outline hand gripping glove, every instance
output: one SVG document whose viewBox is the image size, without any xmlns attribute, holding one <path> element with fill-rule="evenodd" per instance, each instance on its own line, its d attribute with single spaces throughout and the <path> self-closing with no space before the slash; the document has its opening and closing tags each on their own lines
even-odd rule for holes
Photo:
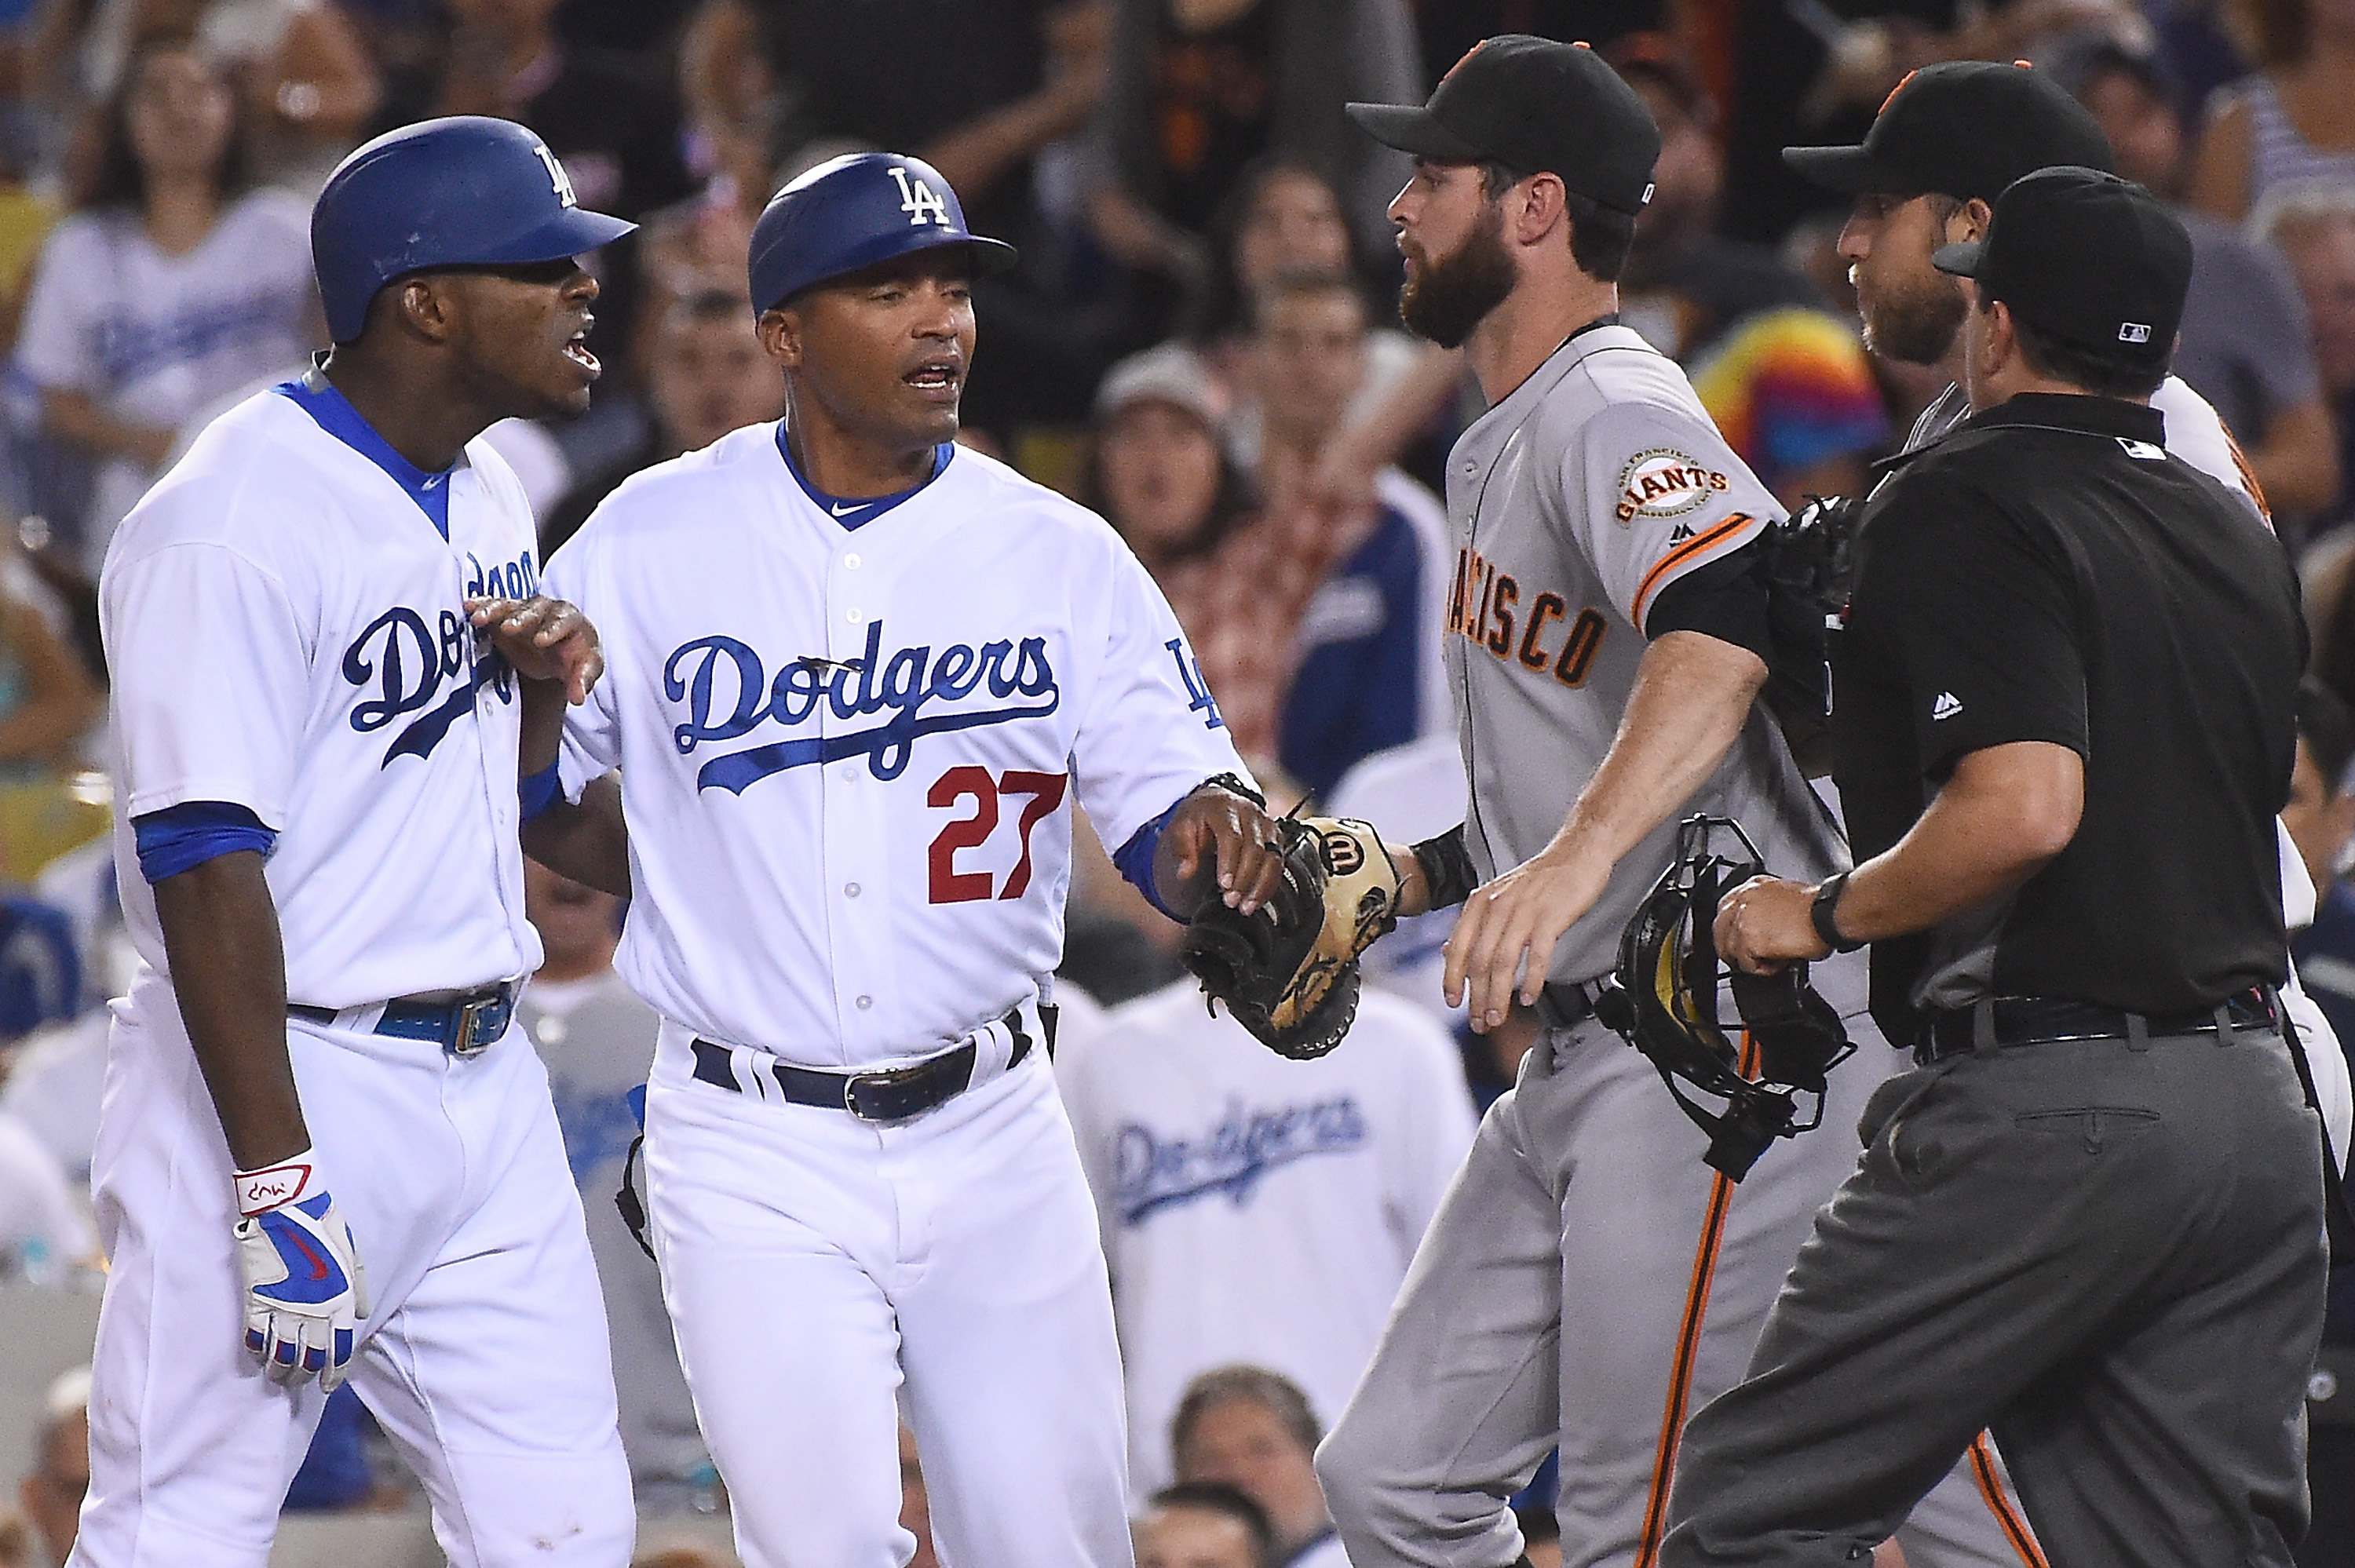
<svg viewBox="0 0 2355 1568">
<path fill-rule="evenodd" d="M 354 1351 L 357 1326 L 370 1309 L 364 1272 L 351 1232 L 318 1180 L 313 1151 L 307 1150 L 292 1160 L 265 1169 L 234 1173 L 240 1215 L 235 1233 L 245 1284 L 246 1348 L 261 1359 L 272 1381 L 291 1385 L 314 1374 L 328 1392 L 342 1383 Z"/>
<path fill-rule="evenodd" d="M 1220 894 L 1213 893 L 1196 914 L 1181 941 L 1180 956 L 1213 1002 L 1224 1001 L 1232 1016 L 1261 1042 L 1288 1059 L 1312 1059 L 1337 1047 L 1355 1017 L 1361 984 L 1358 956 L 1394 925 L 1401 878 L 1371 825 L 1352 819 L 1284 818 L 1275 821 L 1284 874 L 1274 894 L 1248 916 L 1226 906 Z"/>
</svg>

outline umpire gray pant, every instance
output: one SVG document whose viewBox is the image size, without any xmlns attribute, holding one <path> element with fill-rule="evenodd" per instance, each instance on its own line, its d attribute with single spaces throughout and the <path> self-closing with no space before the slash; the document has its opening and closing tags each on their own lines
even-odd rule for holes
<svg viewBox="0 0 2355 1568">
<path fill-rule="evenodd" d="M 1817 966 L 1817 986 L 1849 1018 L 1860 1054 L 1834 1072 L 1823 1128 L 1771 1147 L 1742 1184 L 1726 1183 L 1701 1163 L 1705 1137 L 1678 1111 L 1647 1060 L 1592 1019 L 1550 1034 L 1524 1059 L 1516 1088 L 1495 1104 L 1418 1251 L 1371 1365 L 1316 1459 L 1330 1509 L 1354 1568 L 1504 1568 L 1520 1549 L 1507 1499 L 1560 1445 L 1564 1568 L 1651 1568 L 1662 1540 L 1679 1436 L 1691 1411 L 1737 1381 L 1815 1213 L 1857 1163 L 1849 1128 L 1894 1059 L 1863 1012 L 1862 955 Z M 1913 1568 L 2019 1568 L 2022 1559 L 1966 1466 L 1940 1490 L 1935 1528 L 1905 1537 Z"/>
<path fill-rule="evenodd" d="M 1993 1428 L 2045 1551 L 2055 1568 L 2131 1563 L 2140 1568 L 2285 1568 L 2307 1520 L 2301 1400 L 2323 1323 L 2326 1270 L 2318 1128 L 2279 1035 L 2263 1028 L 2169 1038 L 2053 1043 L 1985 1050 L 1902 1075 L 1881 1086 L 1861 1124 L 1865 1159 L 1816 1223 L 1741 1384 L 1702 1410 L 1688 1429 L 1663 1565 L 1847 1564 L 1881 1538 L 1983 1426 Z"/>
</svg>

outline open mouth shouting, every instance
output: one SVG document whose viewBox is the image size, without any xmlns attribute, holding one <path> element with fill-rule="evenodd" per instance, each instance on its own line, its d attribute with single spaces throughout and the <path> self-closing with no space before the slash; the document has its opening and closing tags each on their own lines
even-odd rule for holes
<svg viewBox="0 0 2355 1568">
<path fill-rule="evenodd" d="M 916 362 L 901 377 L 902 382 L 912 388 L 928 402 L 954 406 L 959 398 L 965 372 L 962 354 L 952 352 L 932 352 Z"/>
</svg>

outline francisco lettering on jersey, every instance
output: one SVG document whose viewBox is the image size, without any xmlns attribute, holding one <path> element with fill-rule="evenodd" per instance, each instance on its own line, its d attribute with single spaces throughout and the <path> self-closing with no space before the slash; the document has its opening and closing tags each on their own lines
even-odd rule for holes
<svg viewBox="0 0 2355 1568">
<path fill-rule="evenodd" d="M 1369 1138 L 1366 1118 L 1352 1096 L 1343 1096 L 1302 1106 L 1247 1110 L 1239 1100 L 1231 1101 L 1223 1117 L 1208 1133 L 1197 1139 L 1164 1138 L 1141 1123 L 1124 1122 L 1116 1136 L 1113 1195 L 1123 1224 L 1133 1228 L 1156 1211 L 1222 1193 L 1238 1208 L 1247 1204 L 1261 1180 L 1275 1169 L 1306 1158 L 1341 1153 L 1362 1147 Z"/>
<path fill-rule="evenodd" d="M 772 679 L 761 652 L 738 639 L 719 634 L 694 639 L 673 651 L 662 668 L 666 699 L 685 705 L 685 717 L 672 730 L 680 755 L 690 756 L 706 743 L 736 739 L 772 722 L 789 729 L 809 723 L 824 703 L 837 722 L 891 711 L 886 723 L 846 733 L 791 736 L 711 758 L 697 771 L 698 789 L 718 788 L 740 794 L 755 782 L 787 769 L 865 756 L 872 777 L 887 781 L 900 776 L 922 736 L 1043 716 L 1056 712 L 1061 696 L 1044 637 L 991 641 L 976 649 L 967 644 L 902 646 L 885 655 L 883 622 L 870 622 L 862 657 L 841 663 L 808 656 L 787 660 Z"/>
<path fill-rule="evenodd" d="M 1541 590 L 1522 610 L 1520 584 L 1491 561 L 1467 546 L 1461 548 L 1448 598 L 1446 631 L 1464 636 L 1497 659 L 1540 673 L 1550 668 L 1554 680 L 1574 689 L 1585 682 L 1608 628 L 1604 616 L 1591 608 L 1582 609 L 1570 621 L 1559 649 L 1550 650 L 1553 623 L 1568 617 L 1569 606 L 1562 594 Z"/>
<path fill-rule="evenodd" d="M 368 622 L 340 659 L 342 673 L 349 683 L 370 694 L 353 705 L 348 723 L 360 734 L 375 733 L 408 715 L 420 715 L 400 729 L 380 760 L 380 769 L 402 756 L 429 757 L 460 718 L 474 713 L 477 690 L 488 684 L 501 704 L 513 703 L 516 694 L 512 666 L 475 633 L 460 606 L 428 613 L 397 605 Z M 532 551 L 527 549 L 514 560 L 489 567 L 469 552 L 464 594 L 468 598 L 494 596 L 525 599 L 537 591 L 538 580 Z M 444 684 L 456 682 L 444 697 Z"/>
</svg>

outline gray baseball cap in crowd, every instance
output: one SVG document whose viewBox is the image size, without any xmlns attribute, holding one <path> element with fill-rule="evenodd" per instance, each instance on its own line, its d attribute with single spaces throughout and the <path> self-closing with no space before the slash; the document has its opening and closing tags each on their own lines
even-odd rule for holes
<svg viewBox="0 0 2355 1568">
<path fill-rule="evenodd" d="M 1785 163 L 1814 184 L 1845 194 L 1911 197 L 1933 193 L 1991 202 L 2018 178 L 2040 169 L 2064 164 L 2110 171 L 2113 153 L 2098 121 L 2055 80 L 2024 62 L 1955 61 L 1924 67 L 1909 74 L 1888 97 L 1860 145 L 1785 147 Z"/>
<path fill-rule="evenodd" d="M 1098 423 L 1108 421 L 1135 404 L 1151 401 L 1167 404 L 1191 414 L 1214 431 L 1220 428 L 1227 411 L 1226 401 L 1210 374 L 1195 352 L 1182 344 L 1170 343 L 1128 356 L 1112 366 L 1099 386 L 1093 411 Z"/>
<path fill-rule="evenodd" d="M 1976 280 L 1983 296 L 2006 303 L 2015 315 L 2041 333 L 2101 358 L 2148 370 L 2164 370 L 2171 358 L 2192 269 L 2192 245 L 2184 225 L 2144 186 L 2086 167 L 2055 167 L 2030 174 L 2009 185 L 1996 200 L 1985 239 L 1947 245 L 1933 251 L 1932 264 L 1943 271 Z"/>
<path fill-rule="evenodd" d="M 1652 196 L 1652 174 L 1660 148 L 1660 134 L 1642 98 L 1591 48 L 1508 33 L 1483 40 L 1455 63 L 1423 106 L 1348 103 L 1346 112 L 1366 132 L 1386 146 L 1436 162 L 1463 164 L 1497 160 L 1523 174 L 1554 173 L 1569 190 L 1629 216 L 1638 215 Z"/>
</svg>

